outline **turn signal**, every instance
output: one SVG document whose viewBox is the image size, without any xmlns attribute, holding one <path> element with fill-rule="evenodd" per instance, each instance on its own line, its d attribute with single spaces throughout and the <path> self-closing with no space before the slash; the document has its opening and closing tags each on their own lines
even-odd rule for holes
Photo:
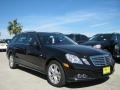
<svg viewBox="0 0 120 90">
<path fill-rule="evenodd" d="M 63 66 L 67 68 L 69 68 L 69 65 L 65 63 L 63 63 Z"/>
</svg>

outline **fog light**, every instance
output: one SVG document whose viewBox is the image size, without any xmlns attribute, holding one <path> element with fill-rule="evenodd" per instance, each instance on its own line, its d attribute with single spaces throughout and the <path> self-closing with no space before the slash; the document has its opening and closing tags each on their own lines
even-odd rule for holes
<svg viewBox="0 0 120 90">
<path fill-rule="evenodd" d="M 86 74 L 77 74 L 77 78 L 82 79 L 84 79 L 88 77 Z"/>
</svg>

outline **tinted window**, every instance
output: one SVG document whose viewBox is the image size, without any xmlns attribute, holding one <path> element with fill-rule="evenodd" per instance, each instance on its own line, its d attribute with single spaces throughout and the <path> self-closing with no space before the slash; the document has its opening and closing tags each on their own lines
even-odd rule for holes
<svg viewBox="0 0 120 90">
<path fill-rule="evenodd" d="M 35 36 L 31 34 L 29 34 L 28 37 L 27 41 L 29 45 L 30 44 L 37 44 L 37 40 Z"/>
<path fill-rule="evenodd" d="M 27 35 L 25 34 L 21 34 L 17 40 L 16 39 L 16 43 L 23 44 L 27 44 Z"/>
<path fill-rule="evenodd" d="M 88 39 L 85 35 L 75 34 L 66 35 L 72 39 L 73 40 L 77 42 L 82 41 L 87 41 Z"/>
<path fill-rule="evenodd" d="M 15 43 L 16 41 L 19 37 L 19 35 L 15 35 L 17 36 L 14 36 L 10 43 Z"/>
<path fill-rule="evenodd" d="M 100 41 L 111 40 L 112 38 L 112 34 L 103 34 L 99 35 L 96 35 L 89 39 L 92 41 Z"/>
</svg>

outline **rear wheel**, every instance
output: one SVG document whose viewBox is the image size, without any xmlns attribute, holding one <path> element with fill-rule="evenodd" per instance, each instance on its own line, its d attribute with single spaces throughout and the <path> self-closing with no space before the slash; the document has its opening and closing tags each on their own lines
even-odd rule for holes
<svg viewBox="0 0 120 90">
<path fill-rule="evenodd" d="M 65 85 L 65 76 L 63 68 L 59 62 L 55 61 L 51 61 L 49 65 L 48 64 L 47 73 L 48 82 L 52 85 L 57 87 L 61 87 Z"/>
<path fill-rule="evenodd" d="M 11 54 L 10 53 L 9 60 L 9 67 L 12 69 L 14 69 L 18 66 L 15 64 L 15 60 L 13 55 Z"/>
</svg>

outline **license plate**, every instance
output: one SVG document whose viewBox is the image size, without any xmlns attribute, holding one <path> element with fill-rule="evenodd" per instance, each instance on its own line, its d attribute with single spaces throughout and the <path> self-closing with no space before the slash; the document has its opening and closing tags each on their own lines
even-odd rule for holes
<svg viewBox="0 0 120 90">
<path fill-rule="evenodd" d="M 103 74 L 108 74 L 112 71 L 110 71 L 110 67 L 104 67 L 103 70 Z"/>
</svg>

